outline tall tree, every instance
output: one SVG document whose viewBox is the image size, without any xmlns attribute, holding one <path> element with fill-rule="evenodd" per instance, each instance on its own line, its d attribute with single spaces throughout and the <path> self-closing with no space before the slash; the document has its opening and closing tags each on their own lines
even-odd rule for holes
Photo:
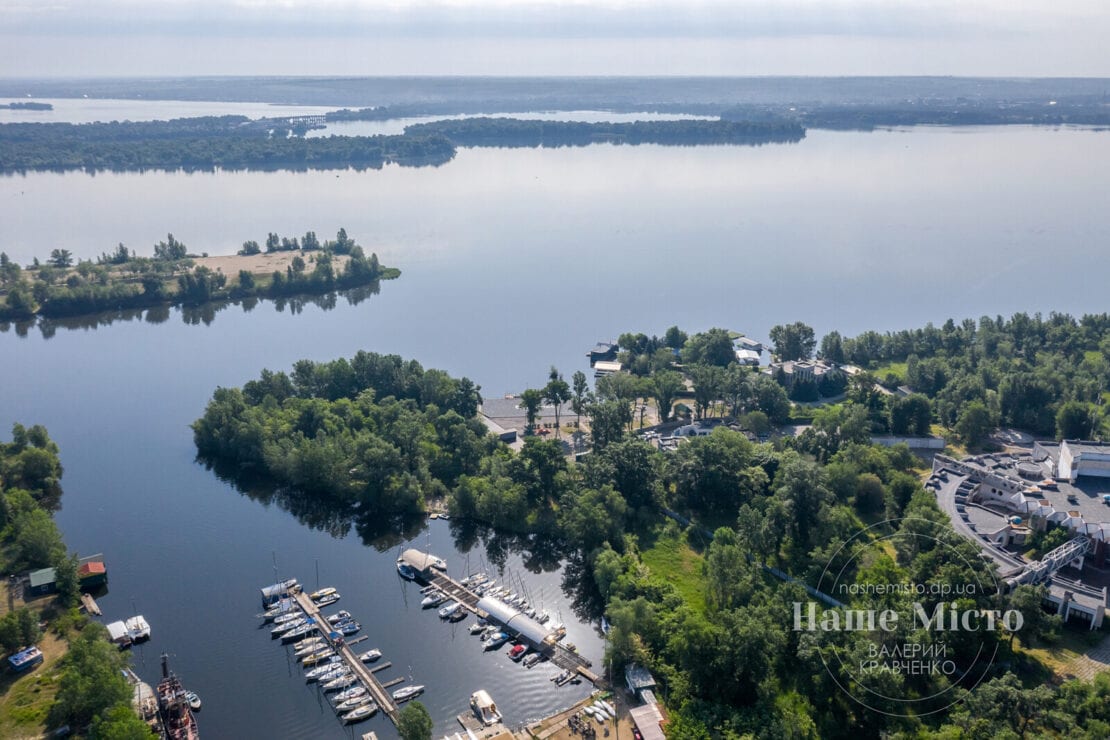
<svg viewBox="0 0 1110 740">
<path fill-rule="evenodd" d="M 72 265 L 73 261 L 72 253 L 66 249 L 53 249 L 50 254 L 49 263 L 53 266 L 59 268 L 67 268 Z"/>
<path fill-rule="evenodd" d="M 412 701 L 398 714 L 397 729 L 402 740 L 431 740 L 434 724 L 426 708 L 418 701 Z"/>
<path fill-rule="evenodd" d="M 543 392 L 537 389 L 527 389 L 521 393 L 519 407 L 525 411 L 529 431 L 533 428 L 542 408 L 543 400 Z"/>
<path fill-rule="evenodd" d="M 705 332 L 696 334 L 688 339 L 682 351 L 682 360 L 684 364 L 703 364 L 724 367 L 737 361 L 732 339 L 727 330 L 720 328 L 713 328 Z"/>
<path fill-rule="evenodd" d="M 809 359 L 813 354 L 816 344 L 814 329 L 799 321 L 786 325 L 777 325 L 772 328 L 769 335 L 774 347 L 774 353 L 780 361 L 792 361 Z"/>
<path fill-rule="evenodd" d="M 683 377 L 680 373 L 672 371 L 662 371 L 654 374 L 650 379 L 652 396 L 656 402 L 661 422 L 665 423 L 669 420 L 672 406 L 679 394 L 686 388 Z"/>
<path fill-rule="evenodd" d="M 560 413 L 563 405 L 572 397 L 570 388 L 556 368 L 552 366 L 549 373 L 549 381 L 543 390 L 544 399 L 554 407 L 556 422 L 556 436 L 560 436 Z"/>
<path fill-rule="evenodd" d="M 581 415 L 585 412 L 589 393 L 588 382 L 585 374 L 581 371 L 576 371 L 572 377 L 572 407 L 576 414 L 576 427 L 580 427 L 580 421 Z"/>
</svg>

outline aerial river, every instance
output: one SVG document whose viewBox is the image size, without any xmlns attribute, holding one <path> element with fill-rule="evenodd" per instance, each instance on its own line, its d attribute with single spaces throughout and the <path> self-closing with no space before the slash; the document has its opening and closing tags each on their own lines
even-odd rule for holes
<svg viewBox="0 0 1110 740">
<path fill-rule="evenodd" d="M 257 622 L 258 587 L 274 581 L 274 559 L 281 574 L 341 589 L 342 602 L 394 666 L 383 677 L 406 676 L 429 687 L 424 697 L 441 733 L 450 730 L 473 690 L 487 688 L 514 724 L 573 702 L 586 687 L 552 688 L 547 667 L 527 671 L 498 652 L 483 654 L 464 626 L 442 624 L 397 577 L 392 564 L 403 541 L 447 557 L 453 574 L 501 564 L 569 625 L 572 639 L 600 666 L 602 646 L 588 610 L 577 610 L 560 563 L 536 546 L 478 537 L 444 521 L 398 533 L 360 530 L 323 512 L 290 513 L 268 497 L 243 495 L 195 462 L 190 424 L 217 386 L 240 385 L 264 368 L 286 369 L 299 358 L 325 360 L 365 350 L 396 353 L 477 381 L 488 397 L 543 384 L 553 363 L 567 375 L 584 368 L 591 344 L 629 330 L 660 334 L 673 323 L 693 331 L 721 325 L 765 340 L 771 325 L 798 320 L 847 335 L 1020 311 L 1102 312 L 1110 308 L 1106 295 L 1110 134 L 1078 128 L 923 128 L 869 133 L 811 131 L 800 144 L 739 147 L 600 146 L 560 149 L 464 149 L 444 167 L 299 172 L 45 173 L 0 177 L 0 249 L 23 264 L 60 246 L 89 259 L 122 243 L 144 254 L 170 231 L 194 252 L 233 253 L 244 240 L 314 231 L 329 238 L 339 226 L 404 274 L 358 304 L 240 307 L 115 322 L 95 328 L 5 328 L 0 335 L 0 430 L 16 422 L 45 424 L 62 448 L 65 496 L 57 519 L 70 546 L 82 554 L 104 552 L 110 570 L 110 593 L 101 602 L 109 619 L 144 613 L 153 628 L 153 640 L 135 654 L 140 674 L 153 681 L 163 649 L 187 685 L 204 697 L 200 728 L 213 737 L 337 737 L 344 732 Z M 377 718 L 368 727 L 393 738 L 388 722 Z"/>
</svg>

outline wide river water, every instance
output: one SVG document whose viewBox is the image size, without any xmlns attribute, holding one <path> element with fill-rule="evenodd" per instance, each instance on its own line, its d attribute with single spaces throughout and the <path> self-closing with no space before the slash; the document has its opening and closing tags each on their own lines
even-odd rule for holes
<svg viewBox="0 0 1110 740">
<path fill-rule="evenodd" d="M 287 663 L 286 653 L 256 628 L 257 587 L 272 581 L 274 555 L 282 573 L 342 589 L 343 602 L 395 666 L 383 676 L 413 675 L 441 732 L 449 731 L 472 690 L 488 688 L 513 724 L 572 702 L 585 688 L 552 689 L 549 670 L 526 671 L 420 610 L 414 589 L 404 590 L 392 568 L 400 537 L 366 543 L 353 529 L 312 527 L 277 506 L 241 495 L 195 462 L 190 429 L 216 385 L 240 385 L 264 368 L 288 368 L 297 358 L 331 359 L 363 349 L 401 354 L 476 380 L 490 396 L 542 384 L 552 363 L 567 375 L 586 366 L 585 351 L 595 342 L 630 330 L 661 333 L 673 323 L 694 331 L 720 325 L 764 338 L 772 324 L 799 320 L 847 334 L 1019 311 L 1107 311 L 1110 135 L 1081 129 L 923 128 L 869 133 L 812 131 L 795 145 L 687 148 L 606 146 L 560 149 L 463 149 L 447 166 L 374 171 L 36 174 L 0 177 L 0 248 L 22 263 L 60 246 L 90 258 L 122 242 L 145 253 L 169 231 L 196 252 L 233 253 L 244 239 L 264 240 L 266 233 L 331 235 L 340 226 L 404 275 L 356 306 L 341 298 L 330 311 L 310 304 L 297 311 L 264 301 L 248 313 L 234 305 L 198 321 L 172 310 L 166 321 L 124 320 L 94 329 L 0 332 L 0 429 L 16 421 L 45 424 L 63 449 L 65 497 L 57 519 L 70 546 L 81 553 L 105 552 L 112 583 L 102 604 L 109 619 L 142 612 L 153 625 L 154 639 L 135 655 L 144 678 L 157 678 L 157 654 L 165 649 L 187 684 L 205 698 L 200 727 L 209 737 L 336 737 L 344 732 Z M 597 664 L 602 648 L 590 625 L 577 622 L 554 564 L 510 553 L 506 565 L 571 626 L 571 636 Z M 490 559 L 482 542 L 456 538 L 446 522 L 407 536 L 449 559 L 456 574 Z M 368 725 L 387 738 L 395 735 L 380 717 Z"/>
</svg>

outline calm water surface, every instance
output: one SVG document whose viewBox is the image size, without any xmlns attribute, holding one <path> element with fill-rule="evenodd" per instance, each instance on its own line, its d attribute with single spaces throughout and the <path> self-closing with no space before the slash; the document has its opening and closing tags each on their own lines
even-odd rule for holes
<svg viewBox="0 0 1110 740">
<path fill-rule="evenodd" d="M 498 654 L 482 655 L 461 624 L 453 629 L 420 610 L 413 588 L 406 593 L 392 570 L 398 539 L 364 539 L 339 523 L 317 529 L 271 503 L 241 495 L 195 462 L 189 425 L 217 385 L 240 385 L 264 367 L 287 368 L 298 358 L 330 359 L 363 349 L 401 354 L 478 381 L 488 396 L 543 383 L 551 363 L 567 374 L 585 366 L 584 352 L 596 340 L 632 330 L 660 333 L 675 322 L 693 331 L 720 324 L 763 338 L 774 323 L 800 320 L 848 334 L 1022 310 L 1105 311 L 1108 170 L 1110 136 L 1083 130 L 1014 128 L 917 130 L 869 133 L 812 132 L 797 146 L 682 148 L 601 146 L 552 150 L 464 150 L 445 167 L 299 173 L 46 173 L 0 178 L 0 247 L 22 263 L 59 246 L 90 258 L 122 242 L 145 252 L 169 230 L 196 252 L 226 253 L 269 232 L 331 234 L 339 225 L 405 274 L 356 306 L 281 308 L 265 301 L 248 313 L 234 305 L 194 324 L 174 310 L 165 322 L 122 321 L 97 329 L 0 333 L 0 428 L 17 421 L 46 424 L 63 449 L 66 493 L 58 521 L 71 548 L 107 554 L 112 591 L 103 601 L 107 619 L 124 618 L 135 608 L 153 623 L 154 640 L 136 656 L 147 679 L 157 676 L 157 652 L 168 650 L 185 681 L 206 699 L 200 726 L 213 737 L 337 737 L 344 732 L 290 667 L 285 652 L 255 627 L 257 587 L 273 580 L 273 553 L 283 573 L 338 586 L 344 601 L 394 666 L 385 676 L 408 675 L 429 687 L 425 700 L 443 733 L 476 688 L 488 688 L 514 723 L 570 703 L 584 688 L 553 691 L 546 670 L 525 671 Z M 602 646 L 589 625 L 577 623 L 556 564 L 529 550 L 505 562 L 572 625 L 572 639 L 597 661 Z M 435 522 L 407 535 L 449 558 L 455 572 L 490 558 L 485 545 Z M 369 726 L 392 738 L 387 722 L 376 718 Z"/>
</svg>

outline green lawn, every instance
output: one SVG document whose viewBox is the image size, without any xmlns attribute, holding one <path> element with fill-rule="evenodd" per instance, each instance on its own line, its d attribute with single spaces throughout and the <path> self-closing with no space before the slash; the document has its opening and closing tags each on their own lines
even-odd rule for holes
<svg viewBox="0 0 1110 740">
<path fill-rule="evenodd" d="M 702 569 L 704 558 L 688 545 L 684 532 L 676 535 L 672 532 L 664 532 L 654 542 L 651 547 L 641 552 L 641 559 L 654 575 L 674 585 L 677 591 L 691 607 L 701 612 L 705 612 L 705 581 Z"/>
<path fill-rule="evenodd" d="M 907 362 L 893 362 L 883 365 L 877 366 L 870 371 L 879 381 L 883 380 L 887 374 L 894 374 L 902 380 L 905 380 L 907 369 Z"/>
</svg>

